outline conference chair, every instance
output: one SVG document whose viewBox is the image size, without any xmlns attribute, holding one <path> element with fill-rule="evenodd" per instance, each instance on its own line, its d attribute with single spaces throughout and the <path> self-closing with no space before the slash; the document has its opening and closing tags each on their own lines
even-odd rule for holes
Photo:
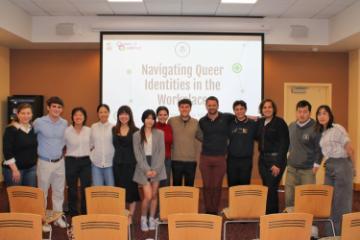
<svg viewBox="0 0 360 240">
<path fill-rule="evenodd" d="M 42 218 L 40 215 L 25 213 L 0 213 L 0 240 L 25 240 L 23 239 L 32 240 L 42 240 Z"/>
<path fill-rule="evenodd" d="M 23 213 L 30 213 L 40 215 L 44 224 L 48 225 L 50 230 L 48 239 L 52 239 L 52 229 L 50 224 L 62 217 L 65 222 L 67 222 L 66 218 L 63 212 L 58 212 L 50 210 L 45 210 L 45 199 L 43 191 L 39 188 L 32 187 L 26 186 L 12 186 L 7 188 L 8 198 L 9 198 L 10 212 Z"/>
<path fill-rule="evenodd" d="M 306 184 L 308 185 L 300 185 L 295 187 L 295 192 L 294 213 L 308 213 L 313 215 L 313 222 L 330 222 L 333 233 L 334 238 L 335 236 L 335 231 L 333 222 L 330 217 L 332 205 L 333 191 L 333 187 L 328 185 Z"/>
<path fill-rule="evenodd" d="M 105 214 L 91 214 L 87 215 L 84 215 L 73 217 L 72 222 L 74 239 L 79 240 L 97 240 L 101 239 L 112 240 L 124 240 L 128 239 L 128 219 L 126 216 Z"/>
<path fill-rule="evenodd" d="M 159 240 L 159 233 L 160 225 L 167 225 L 168 216 L 172 214 L 181 213 L 198 213 L 199 203 L 199 189 L 195 187 L 183 186 L 169 186 L 167 187 L 163 187 L 159 189 L 159 200 L 160 218 L 156 222 L 155 236 L 155 240 Z"/>
<path fill-rule="evenodd" d="M 266 211 L 266 205 L 268 188 L 264 186 L 258 185 L 242 185 L 238 186 L 234 186 L 229 188 L 229 207 L 222 210 L 225 217 L 225 220 L 223 224 L 223 240 L 226 240 L 226 236 L 227 224 L 234 223 L 244 223 L 248 222 L 257 223 L 260 221 L 260 216 L 265 215 Z"/>
<path fill-rule="evenodd" d="M 124 188 L 109 186 L 92 186 L 86 188 L 85 191 L 86 202 L 87 210 L 87 214 L 111 214 L 124 216 L 129 217 L 129 212 L 126 208 L 126 191 Z M 131 240 L 131 224 L 129 224 L 129 232 L 128 236 Z"/>
<path fill-rule="evenodd" d="M 206 214 L 187 213 L 185 214 L 172 214 L 168 216 L 168 222 L 169 240 L 183 240 L 187 239 L 192 240 L 221 240 L 221 235 L 222 217 L 218 216 Z"/>
<path fill-rule="evenodd" d="M 344 214 L 342 220 L 342 226 L 341 237 L 330 237 L 322 238 L 319 240 L 339 240 L 337 239 L 346 240 L 356 240 L 360 239 L 360 212 L 356 212 L 352 213 Z"/>
<path fill-rule="evenodd" d="M 309 240 L 311 236 L 311 229 L 313 217 L 311 214 L 305 213 L 281 213 L 277 214 L 264 215 L 260 217 L 260 240 Z"/>
</svg>

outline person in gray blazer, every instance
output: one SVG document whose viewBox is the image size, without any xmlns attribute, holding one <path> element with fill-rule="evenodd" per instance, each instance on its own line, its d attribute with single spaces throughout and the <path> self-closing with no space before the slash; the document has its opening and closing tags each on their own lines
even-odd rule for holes
<svg viewBox="0 0 360 240">
<path fill-rule="evenodd" d="M 142 122 L 144 123 L 140 130 L 133 134 L 133 144 L 134 152 L 137 163 L 134 175 L 133 180 L 142 186 L 143 192 L 143 199 L 141 205 L 141 219 L 140 223 L 142 232 L 143 231 L 155 230 L 155 221 L 154 217 L 156 213 L 157 208 L 159 181 L 166 179 L 165 160 L 165 152 L 164 135 L 162 131 L 155 128 L 156 113 L 152 110 L 146 110 L 142 115 Z M 149 212 L 149 221 L 147 218 Z"/>
</svg>

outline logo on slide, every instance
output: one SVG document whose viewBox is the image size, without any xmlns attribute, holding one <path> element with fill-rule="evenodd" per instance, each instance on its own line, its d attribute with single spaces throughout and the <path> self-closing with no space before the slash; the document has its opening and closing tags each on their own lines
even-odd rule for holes
<svg viewBox="0 0 360 240">
<path fill-rule="evenodd" d="M 243 68 L 241 64 L 239 63 L 234 63 L 232 66 L 232 71 L 235 73 L 240 73 L 241 72 Z"/>
<path fill-rule="evenodd" d="M 190 45 L 188 43 L 184 42 L 178 42 L 175 46 L 175 52 L 178 57 L 185 57 L 189 56 L 190 52 L 191 48 L 190 50 Z"/>
</svg>

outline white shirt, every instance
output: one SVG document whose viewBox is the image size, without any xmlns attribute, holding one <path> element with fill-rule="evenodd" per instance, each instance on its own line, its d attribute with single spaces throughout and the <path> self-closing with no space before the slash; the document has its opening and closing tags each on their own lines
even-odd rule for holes
<svg viewBox="0 0 360 240">
<path fill-rule="evenodd" d="M 112 141 L 112 131 L 113 125 L 109 122 L 104 123 L 98 122 L 91 125 L 91 136 L 90 140 L 91 142 L 91 146 L 95 148 L 90 152 L 90 158 L 93 164 L 98 167 L 103 168 L 107 167 L 111 167 L 113 163 L 114 149 Z"/>
<path fill-rule="evenodd" d="M 65 132 L 66 156 L 79 157 L 89 156 L 90 154 L 90 147 L 91 149 L 90 140 L 91 130 L 89 127 L 85 126 L 82 127 L 79 133 L 75 129 L 72 125 L 66 128 Z"/>
<path fill-rule="evenodd" d="M 144 142 L 144 151 L 146 156 L 151 156 L 152 154 L 152 133 L 147 140 L 148 141 Z"/>
<path fill-rule="evenodd" d="M 322 133 L 322 136 L 320 141 L 320 145 L 323 154 L 326 159 L 329 158 L 346 158 L 349 156 L 348 155 L 346 151 L 345 146 L 350 140 L 350 139 L 347 132 L 346 131 L 341 125 L 337 124 L 333 124 L 333 127 L 326 130 Z"/>
</svg>

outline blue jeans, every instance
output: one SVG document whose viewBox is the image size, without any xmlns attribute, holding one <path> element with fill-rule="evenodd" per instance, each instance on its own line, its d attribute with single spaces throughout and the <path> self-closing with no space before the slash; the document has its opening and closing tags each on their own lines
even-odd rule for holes
<svg viewBox="0 0 360 240">
<path fill-rule="evenodd" d="M 114 185 L 113 167 L 100 168 L 92 164 L 92 185 L 95 186 L 114 186 L 115 184 Z"/>
<path fill-rule="evenodd" d="M 34 166 L 28 169 L 25 169 L 19 170 L 20 174 L 20 181 L 17 183 L 13 182 L 12 177 L 12 172 L 10 168 L 3 167 L 3 170 L 4 180 L 7 186 L 18 186 L 16 185 L 25 186 L 37 187 L 36 169 L 36 165 L 34 165 Z"/>
</svg>

